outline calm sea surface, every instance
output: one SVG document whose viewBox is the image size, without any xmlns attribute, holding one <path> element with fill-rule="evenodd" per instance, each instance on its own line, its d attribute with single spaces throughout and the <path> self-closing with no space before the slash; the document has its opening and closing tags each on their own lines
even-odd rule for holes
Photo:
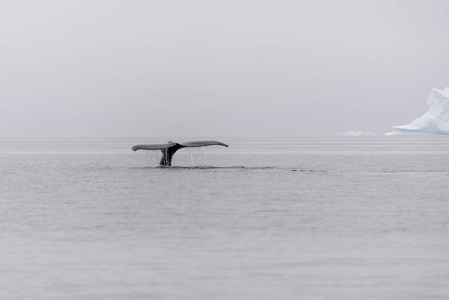
<svg viewBox="0 0 449 300">
<path fill-rule="evenodd" d="M 375 137 L 219 138 L 229 146 L 192 150 L 182 149 L 174 157 L 172 168 L 159 168 L 156 154 L 130 151 L 134 144 L 167 142 L 158 138 L 68 139 L 0 139 L 0 299 L 302 299 L 449 299 L 449 136 L 389 137 Z"/>
</svg>

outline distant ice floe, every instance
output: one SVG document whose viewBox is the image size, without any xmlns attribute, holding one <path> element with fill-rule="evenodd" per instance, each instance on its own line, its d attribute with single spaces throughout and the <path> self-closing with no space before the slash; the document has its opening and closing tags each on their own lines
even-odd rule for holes
<svg viewBox="0 0 449 300">
<path fill-rule="evenodd" d="M 348 136 L 373 136 L 376 134 L 372 132 L 360 131 L 348 131 L 344 133 L 335 133 L 335 135 Z"/>
<path fill-rule="evenodd" d="M 449 134 L 449 86 L 443 91 L 434 88 L 430 93 L 427 102 L 429 109 L 424 115 L 412 121 L 409 125 L 393 126 L 393 131 L 385 134 L 388 135 L 420 134 L 436 134 L 438 135 Z"/>
</svg>

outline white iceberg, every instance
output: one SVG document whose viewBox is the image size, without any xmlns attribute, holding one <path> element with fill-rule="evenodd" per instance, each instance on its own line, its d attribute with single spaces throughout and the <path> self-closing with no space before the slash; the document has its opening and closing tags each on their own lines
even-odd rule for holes
<svg viewBox="0 0 449 300">
<path fill-rule="evenodd" d="M 393 132 L 387 133 L 387 135 L 419 134 L 436 134 L 440 135 L 449 134 L 449 86 L 443 91 L 434 88 L 430 93 L 427 102 L 429 109 L 424 115 L 416 119 L 407 125 L 397 126 L 393 126 Z"/>
</svg>

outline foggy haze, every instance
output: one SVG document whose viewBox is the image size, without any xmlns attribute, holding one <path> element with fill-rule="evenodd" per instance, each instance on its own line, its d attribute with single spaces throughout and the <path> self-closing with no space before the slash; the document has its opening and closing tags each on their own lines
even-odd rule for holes
<svg viewBox="0 0 449 300">
<path fill-rule="evenodd" d="M 406 124 L 427 110 L 426 99 L 432 87 L 442 89 L 449 84 L 449 1 L 420 1 L 256 1 L 241 0 L 215 1 L 98 1 L 78 1 L 3 1 L 0 10 L 0 137 L 89 136 L 220 136 L 325 135 L 352 130 L 362 130 L 382 134 L 391 130 L 392 125 Z"/>
</svg>

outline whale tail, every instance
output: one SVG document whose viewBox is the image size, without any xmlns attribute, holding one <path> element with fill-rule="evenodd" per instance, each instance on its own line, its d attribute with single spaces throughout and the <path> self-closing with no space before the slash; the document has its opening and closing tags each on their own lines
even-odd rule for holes
<svg viewBox="0 0 449 300">
<path fill-rule="evenodd" d="M 133 151 L 142 150 L 159 150 L 162 152 L 162 156 L 161 160 L 159 164 L 161 166 L 171 166 L 172 157 L 179 149 L 187 147 L 201 147 L 217 145 L 221 146 L 228 147 L 228 145 L 220 142 L 214 141 L 196 141 L 181 143 L 177 143 L 169 141 L 167 144 L 142 144 L 133 146 L 132 149 Z"/>
</svg>

